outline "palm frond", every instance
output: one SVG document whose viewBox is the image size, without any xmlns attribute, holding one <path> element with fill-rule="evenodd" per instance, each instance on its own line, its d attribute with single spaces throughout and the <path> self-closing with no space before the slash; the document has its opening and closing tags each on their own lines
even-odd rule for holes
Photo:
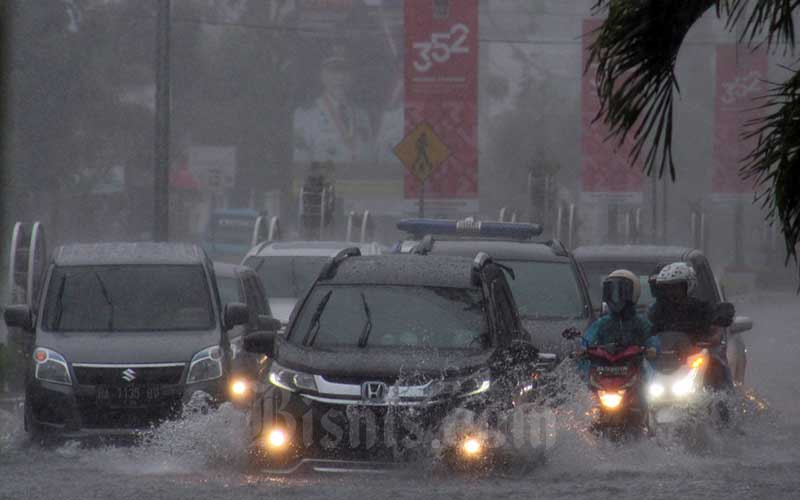
<svg viewBox="0 0 800 500">
<path fill-rule="evenodd" d="M 745 158 L 740 171 L 743 177 L 753 179 L 756 183 L 758 192 L 757 197 L 768 210 L 768 218 L 775 220 L 780 224 L 786 245 L 787 257 L 797 259 L 796 246 L 800 238 L 800 73 L 793 69 L 793 76 L 781 84 L 771 84 L 769 93 L 764 97 L 764 103 L 760 106 L 764 111 L 763 117 L 750 121 L 746 126 L 745 138 L 758 137 L 758 142 L 754 150 Z"/>
<path fill-rule="evenodd" d="M 609 126 L 610 134 L 622 144 L 630 133 L 634 135 L 631 156 L 634 163 L 640 158 L 645 147 L 649 148 L 644 156 L 644 168 L 649 176 L 656 167 L 661 177 L 667 167 L 674 180 L 675 170 L 671 152 L 673 129 L 673 104 L 674 92 L 679 90 L 674 72 L 676 59 L 682 43 L 688 31 L 707 10 L 715 6 L 719 7 L 718 0 L 597 0 L 595 9 L 607 9 L 607 18 L 601 27 L 594 33 L 596 37 L 590 46 L 588 65 L 597 64 L 596 82 L 601 107 L 597 119 L 601 119 Z"/>
<path fill-rule="evenodd" d="M 792 14 L 800 5 L 800 0 L 718 0 L 720 5 L 724 4 L 728 18 L 727 26 L 730 30 L 743 19 L 746 19 L 740 37 L 740 41 L 750 44 L 758 39 L 766 42 L 769 47 L 786 43 L 787 49 L 792 49 L 795 44 L 794 22 Z"/>
</svg>

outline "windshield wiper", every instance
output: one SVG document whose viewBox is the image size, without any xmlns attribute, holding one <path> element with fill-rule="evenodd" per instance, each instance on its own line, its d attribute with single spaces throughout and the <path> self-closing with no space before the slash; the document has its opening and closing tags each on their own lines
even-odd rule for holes
<svg viewBox="0 0 800 500">
<path fill-rule="evenodd" d="M 94 274 L 97 281 L 99 285 L 104 298 L 107 303 L 109 307 L 109 311 L 108 330 L 113 332 L 114 307 L 108 291 L 104 283 L 99 274 L 100 273 L 95 272 Z"/>
<path fill-rule="evenodd" d="M 309 346 L 313 344 L 320 330 L 320 318 L 332 294 L 333 290 L 329 290 L 322 298 L 315 311 L 308 329 L 304 337 L 303 344 Z"/>
<path fill-rule="evenodd" d="M 63 308 L 63 296 L 65 287 L 66 279 L 66 274 L 61 276 L 58 291 L 56 298 L 56 308 L 53 329 L 57 331 L 59 329 L 62 316 Z"/>
<path fill-rule="evenodd" d="M 360 294 L 361 296 L 364 310 L 366 318 L 366 321 L 363 328 L 358 342 L 358 346 L 362 348 L 366 346 L 372 327 L 372 323 L 370 310 L 367 301 L 363 292 Z"/>
</svg>

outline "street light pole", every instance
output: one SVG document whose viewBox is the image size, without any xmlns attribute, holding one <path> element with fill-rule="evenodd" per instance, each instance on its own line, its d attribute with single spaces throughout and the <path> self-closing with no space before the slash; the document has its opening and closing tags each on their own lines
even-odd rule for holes
<svg viewBox="0 0 800 500">
<path fill-rule="evenodd" d="M 157 0 L 156 53 L 156 60 L 155 77 L 156 81 L 155 102 L 155 153 L 154 176 L 154 206 L 153 237 L 154 241 L 167 241 L 169 237 L 169 159 L 170 115 L 170 24 L 171 0 Z"/>
</svg>

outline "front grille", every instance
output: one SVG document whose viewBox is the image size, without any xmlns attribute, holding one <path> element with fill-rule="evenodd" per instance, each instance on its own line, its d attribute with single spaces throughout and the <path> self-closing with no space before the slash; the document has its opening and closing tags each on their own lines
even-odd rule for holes
<svg viewBox="0 0 800 500">
<path fill-rule="evenodd" d="M 90 397 L 77 397 L 78 408 L 81 418 L 81 424 L 82 428 L 119 429 L 126 429 L 147 428 L 158 424 L 166 420 L 179 417 L 181 410 L 181 395 L 174 395 L 151 403 L 145 407 L 127 408 L 116 408 L 101 406 L 97 404 L 95 399 Z"/>
<path fill-rule="evenodd" d="M 185 364 L 170 366 L 146 367 L 137 367 L 137 365 L 105 367 L 73 366 L 77 383 L 81 385 L 104 385 L 109 386 L 126 385 L 131 383 L 153 385 L 172 385 L 179 384 L 182 378 Z"/>
<path fill-rule="evenodd" d="M 419 386 L 424 385 L 434 379 L 430 376 L 414 374 L 415 375 L 387 376 L 383 376 L 373 377 L 364 375 L 352 376 L 322 375 L 325 380 L 333 383 L 355 385 L 361 386 L 364 382 L 382 382 L 390 386 L 398 385 L 399 386 Z"/>
</svg>

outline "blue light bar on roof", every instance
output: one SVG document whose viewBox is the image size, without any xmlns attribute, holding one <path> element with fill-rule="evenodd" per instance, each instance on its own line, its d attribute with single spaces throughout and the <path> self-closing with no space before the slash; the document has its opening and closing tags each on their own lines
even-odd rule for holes
<svg viewBox="0 0 800 500">
<path fill-rule="evenodd" d="M 527 223 L 513 223 L 482 221 L 471 219 L 458 220 L 436 219 L 402 219 L 397 224 L 398 229 L 417 236 L 430 235 L 470 236 L 515 239 L 530 239 L 541 234 L 543 230 L 540 225 Z"/>
</svg>

